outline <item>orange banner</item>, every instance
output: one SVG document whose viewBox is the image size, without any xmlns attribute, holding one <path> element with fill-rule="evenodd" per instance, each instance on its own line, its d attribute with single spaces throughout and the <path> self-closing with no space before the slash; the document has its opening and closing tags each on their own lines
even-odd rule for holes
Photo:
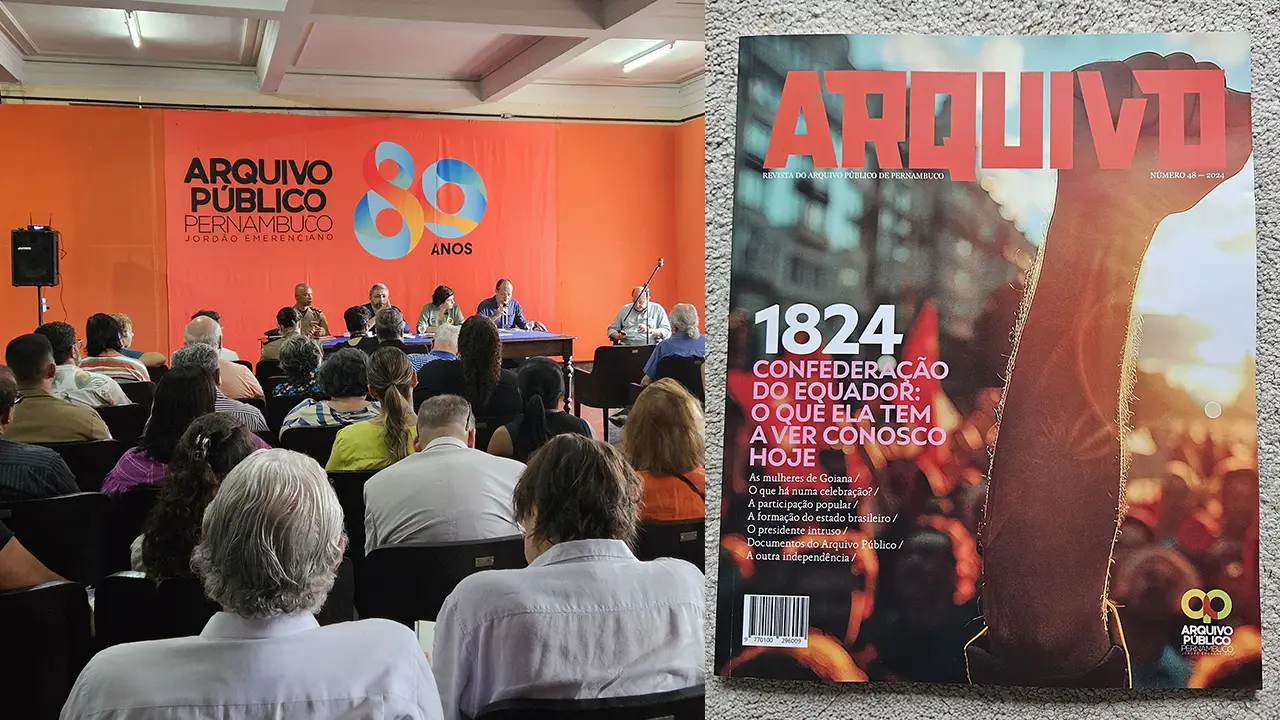
<svg viewBox="0 0 1280 720">
<path fill-rule="evenodd" d="M 261 333 L 275 325 L 275 311 L 293 303 L 293 286 L 304 281 L 313 287 L 315 307 L 323 310 L 335 335 L 343 332 L 342 312 L 349 306 L 366 303 L 370 285 L 385 282 L 411 326 L 438 283 L 452 286 L 465 316 L 492 293 L 497 278 L 510 277 L 528 318 L 556 318 L 556 132 L 552 124 L 165 111 L 164 116 L 164 175 L 171 346 L 181 347 L 183 319 L 204 308 L 222 313 L 226 344 L 247 359 L 256 359 Z"/>
</svg>

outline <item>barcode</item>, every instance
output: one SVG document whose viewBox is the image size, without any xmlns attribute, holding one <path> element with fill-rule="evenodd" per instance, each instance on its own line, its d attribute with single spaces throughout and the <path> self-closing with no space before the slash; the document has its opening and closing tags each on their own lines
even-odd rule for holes
<svg viewBox="0 0 1280 720">
<path fill-rule="evenodd" d="M 804 596 L 759 595 L 744 595 L 743 646 L 790 647 L 807 647 L 810 597 Z"/>
</svg>

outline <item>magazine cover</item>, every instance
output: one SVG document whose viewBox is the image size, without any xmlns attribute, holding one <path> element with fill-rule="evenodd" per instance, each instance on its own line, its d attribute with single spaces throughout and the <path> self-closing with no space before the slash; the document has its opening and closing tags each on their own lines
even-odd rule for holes
<svg viewBox="0 0 1280 720">
<path fill-rule="evenodd" d="M 1255 335 L 1256 243 L 1253 189 L 1249 38 L 1239 33 L 1032 37 L 862 36 L 750 37 L 741 40 L 722 512 L 715 668 L 723 676 L 851 682 L 886 681 L 1092 687 L 1261 688 Z"/>
</svg>

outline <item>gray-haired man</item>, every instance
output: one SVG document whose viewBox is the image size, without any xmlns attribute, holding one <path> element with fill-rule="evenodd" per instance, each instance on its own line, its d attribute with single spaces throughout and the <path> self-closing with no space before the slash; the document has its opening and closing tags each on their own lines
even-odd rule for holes
<svg viewBox="0 0 1280 720">
<path fill-rule="evenodd" d="M 215 408 L 215 412 L 232 414 L 239 418 L 252 433 L 263 432 L 269 430 L 264 415 L 259 409 L 240 401 L 228 398 L 221 389 L 221 360 L 217 351 L 211 346 L 201 343 L 196 343 L 185 347 L 174 353 L 171 363 L 174 368 L 187 365 L 205 368 L 213 375 L 218 387 Z"/>
<path fill-rule="evenodd" d="M 200 636 L 118 645 L 98 653 L 80 675 L 62 712 L 63 720 L 107 716 L 139 719 L 208 716 L 231 719 L 270 718 L 374 717 L 434 720 L 444 717 L 436 684 L 414 632 L 388 620 L 372 619 L 319 626 L 314 616 L 330 593 L 346 546 L 342 510 L 322 468 L 311 458 L 285 450 L 265 450 L 249 456 L 228 475 L 204 514 L 201 539 L 191 560 L 207 595 L 224 609 L 209 620 Z"/>
</svg>

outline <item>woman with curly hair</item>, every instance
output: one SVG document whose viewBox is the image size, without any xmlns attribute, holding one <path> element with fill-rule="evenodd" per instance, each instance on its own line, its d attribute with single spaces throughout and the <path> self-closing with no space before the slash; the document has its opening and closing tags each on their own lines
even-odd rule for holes
<svg viewBox="0 0 1280 720">
<path fill-rule="evenodd" d="M 370 392 L 380 404 L 381 414 L 376 418 L 351 424 L 338 431 L 326 468 L 329 471 L 357 471 L 380 470 L 412 454 L 416 435 L 416 418 L 413 410 L 412 393 L 417 381 L 412 364 L 407 355 L 397 348 L 385 347 L 377 350 L 370 356 L 367 371 Z"/>
<path fill-rule="evenodd" d="M 419 371 L 419 392 L 423 399 L 444 394 L 457 394 L 463 396 L 474 408 L 478 418 L 513 418 L 520 415 L 523 409 L 516 374 L 512 371 L 502 369 L 502 343 L 497 327 L 490 318 L 477 315 L 466 320 L 459 331 L 458 344 L 458 360 L 437 360 L 426 365 Z"/>
<path fill-rule="evenodd" d="M 272 394 L 276 397 L 293 395 L 304 396 L 319 395 L 321 391 L 317 381 L 317 374 L 321 364 L 322 352 L 319 344 L 311 338 L 296 336 L 286 340 L 281 349 L 279 362 L 281 371 L 285 376 L 286 380 L 273 386 Z"/>
<path fill-rule="evenodd" d="M 142 535 L 133 543 L 132 569 L 145 572 L 156 581 L 193 577 L 190 567 L 191 552 L 199 538 L 204 510 L 216 493 L 221 482 L 234 467 L 258 448 L 253 436 L 239 419 L 230 414 L 209 414 L 196 419 L 184 432 L 165 473 L 156 504 L 147 518 Z"/>
</svg>

